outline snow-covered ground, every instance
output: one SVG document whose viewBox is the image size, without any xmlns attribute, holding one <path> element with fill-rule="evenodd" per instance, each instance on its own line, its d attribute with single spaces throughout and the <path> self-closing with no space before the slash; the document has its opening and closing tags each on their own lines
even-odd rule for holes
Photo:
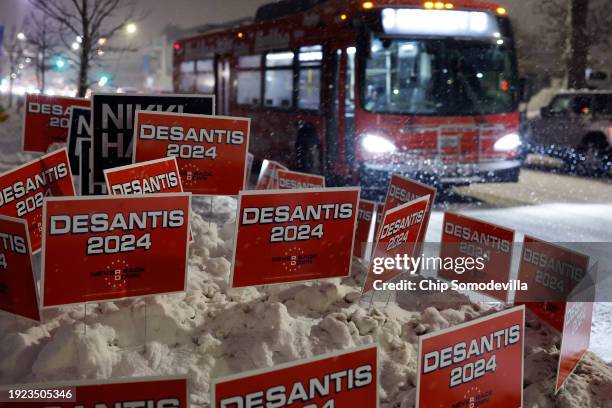
<svg viewBox="0 0 612 408">
<path fill-rule="evenodd" d="M 409 408 L 414 406 L 418 335 L 448 327 L 490 312 L 487 307 L 474 304 L 457 295 L 452 303 L 420 305 L 416 302 L 400 301 L 386 305 L 360 301 L 359 290 L 366 266 L 355 261 L 352 277 L 309 284 L 282 285 L 264 289 L 229 289 L 228 285 L 235 213 L 235 199 L 215 198 L 212 212 L 209 199 L 197 198 L 194 202 L 195 215 L 192 226 L 195 240 L 190 249 L 188 289 L 187 293 L 89 305 L 86 310 L 80 305 L 44 311 L 41 326 L 4 315 L 0 316 L 0 384 L 108 377 L 186 374 L 190 378 L 192 407 L 208 407 L 211 378 L 277 364 L 352 346 L 378 342 L 381 353 L 381 408 Z M 543 191 L 529 192 L 525 186 L 512 193 L 513 201 L 491 198 L 508 191 L 506 186 L 474 186 L 462 192 L 467 195 L 490 194 L 481 204 L 448 204 L 449 208 L 557 242 L 586 240 L 590 242 L 609 240 L 612 229 L 612 204 L 604 198 L 611 187 L 604 184 L 594 189 L 588 201 L 557 199 L 552 194 L 542 201 L 524 201 L 533 195 L 543 195 Z M 525 408 L 612 407 L 612 367 L 589 352 L 563 390 L 555 397 L 553 387 L 560 341 L 559 336 L 528 315 L 526 339 Z M 19 150 L 19 120 L 0 123 L 0 168 L 7 169 L 27 159 Z M 593 335 L 593 350 L 612 360 L 605 342 L 609 337 L 612 308 L 609 304 L 597 306 Z M 442 213 L 439 208 L 433 215 L 428 240 L 439 240 Z M 585 180 L 575 179 L 564 189 L 583 188 Z M 548 175 L 526 172 L 524 177 L 544 178 Z M 548 188 L 551 181 L 542 180 L 542 190 Z"/>
</svg>

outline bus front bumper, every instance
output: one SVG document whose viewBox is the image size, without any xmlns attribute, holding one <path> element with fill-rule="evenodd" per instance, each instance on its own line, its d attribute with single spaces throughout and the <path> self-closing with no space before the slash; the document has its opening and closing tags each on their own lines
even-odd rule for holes
<svg viewBox="0 0 612 408">
<path fill-rule="evenodd" d="M 517 182 L 522 162 L 518 160 L 497 160 L 488 162 L 453 164 L 444 164 L 436 162 L 426 161 L 416 164 L 390 164 L 365 162 L 361 164 L 361 184 L 366 190 L 379 189 L 382 185 L 386 189 L 390 175 L 393 173 L 405 176 L 439 188 L 447 188 L 451 186 L 467 185 L 474 183 L 490 183 Z"/>
</svg>

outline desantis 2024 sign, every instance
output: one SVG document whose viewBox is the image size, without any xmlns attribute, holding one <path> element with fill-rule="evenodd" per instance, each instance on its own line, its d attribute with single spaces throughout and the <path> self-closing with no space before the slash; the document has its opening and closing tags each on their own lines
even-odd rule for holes
<svg viewBox="0 0 612 408">
<path fill-rule="evenodd" d="M 349 276 L 355 224 L 360 188 L 340 188 L 269 191 L 251 191 L 240 194 L 236 227 L 234 258 L 232 265 L 232 287 L 241 287 Z"/>
<path fill-rule="evenodd" d="M 326 408 L 378 408 L 377 381 L 377 348 L 374 344 L 350 350 L 332 353 L 261 370 L 243 373 L 233 376 L 216 380 L 212 387 L 212 408 L 252 408 L 275 407 Z"/>
<path fill-rule="evenodd" d="M 55 96 L 28 94 L 26 96 L 23 132 L 23 151 L 46 152 L 50 145 L 54 143 L 65 143 L 67 139 L 71 112 L 72 108 L 77 106 L 84 107 L 90 107 L 90 101 L 82 98 L 74 98 Z"/>
<path fill-rule="evenodd" d="M 0 394 L 5 399 L 14 398 L 15 402 L 0 403 L 0 407 L 41 408 L 188 408 L 189 402 L 187 379 L 178 377 L 144 377 L 142 378 L 126 378 L 118 380 L 64 382 L 60 383 L 26 384 L 9 387 L 1 387 Z M 21 399 L 22 395 L 28 399 Z"/>
<path fill-rule="evenodd" d="M 417 408 L 479 407 L 496 408 L 520 408 L 522 404 L 523 376 L 524 326 L 525 319 L 524 305 L 499 312 L 465 323 L 419 337 L 419 356 L 417 378 Z"/>
<path fill-rule="evenodd" d="M 34 276 L 32 266 L 27 224 L 25 220 L 0 215 L 0 310 L 15 314 L 34 320 L 40 320 Z"/>
<path fill-rule="evenodd" d="M 162 193 L 164 194 L 132 195 L 45 200 L 44 211 L 44 237 L 42 262 L 43 276 L 43 307 L 51 307 L 68 304 L 184 291 L 186 276 L 190 206 L 190 195 L 186 193 Z"/>
<path fill-rule="evenodd" d="M 0 214 L 25 219 L 28 225 L 32 252 L 36 253 L 41 247 L 42 218 L 42 211 L 44 198 L 50 196 L 74 196 L 74 188 L 66 149 L 61 149 L 0 175 Z"/>
</svg>

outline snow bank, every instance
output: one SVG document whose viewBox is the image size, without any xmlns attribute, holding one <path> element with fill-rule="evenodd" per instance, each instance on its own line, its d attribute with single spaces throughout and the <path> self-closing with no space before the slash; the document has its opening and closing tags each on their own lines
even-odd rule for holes
<svg viewBox="0 0 612 408">
<path fill-rule="evenodd" d="M 114 302 L 64 307 L 43 312 L 43 324 L 36 325 L 4 315 L 0 317 L 0 384 L 95 378 L 185 374 L 190 378 L 192 407 L 209 407 L 211 378 L 282 363 L 323 353 L 375 342 L 379 344 L 381 359 L 381 408 L 409 408 L 414 406 L 418 336 L 464 322 L 495 310 L 472 303 L 457 295 L 452 303 L 434 304 L 435 299 L 405 299 L 390 303 L 371 303 L 360 298 L 359 292 L 366 269 L 359 261 L 354 262 L 353 277 L 312 283 L 232 290 L 228 287 L 236 202 L 233 198 L 195 198 L 192 225 L 195 240 L 190 249 L 188 289 L 185 293 Z M 612 407 L 612 368 L 590 353 L 569 380 L 566 389 L 554 399 L 553 386 L 559 349 L 559 337 L 530 316 L 527 323 L 526 342 L 525 407 Z M 8 166 L 6 153 L 3 146 L 0 164 Z"/>
</svg>

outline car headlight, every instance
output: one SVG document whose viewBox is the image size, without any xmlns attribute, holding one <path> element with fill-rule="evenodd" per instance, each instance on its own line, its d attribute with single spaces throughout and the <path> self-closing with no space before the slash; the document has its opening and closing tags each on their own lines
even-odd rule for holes
<svg viewBox="0 0 612 408">
<path fill-rule="evenodd" d="M 367 152 L 376 154 L 389 153 L 396 151 L 396 147 L 393 142 L 383 137 L 371 134 L 365 135 L 361 141 L 362 146 Z"/>
<path fill-rule="evenodd" d="M 494 145 L 494 151 L 509 151 L 514 150 L 519 147 L 522 143 L 520 137 L 517 133 L 513 133 L 506 135 L 496 141 Z"/>
</svg>

